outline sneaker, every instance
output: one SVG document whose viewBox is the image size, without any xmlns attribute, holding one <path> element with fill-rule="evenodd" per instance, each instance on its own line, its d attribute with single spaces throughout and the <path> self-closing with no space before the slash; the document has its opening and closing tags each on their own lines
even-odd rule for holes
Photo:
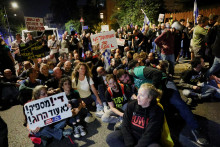
<svg viewBox="0 0 220 147">
<path fill-rule="evenodd" d="M 85 130 L 84 132 L 84 127 L 82 125 L 78 125 L 78 128 L 81 136 L 85 136 L 86 134 Z"/>
<path fill-rule="evenodd" d="M 69 137 L 67 136 L 70 136 L 73 132 L 73 131 L 70 127 L 69 129 L 65 129 L 63 132 L 63 136 L 67 138 Z"/>
<path fill-rule="evenodd" d="M 87 115 L 84 120 L 86 121 L 84 122 L 90 123 L 94 121 L 95 120 L 95 116 L 94 118 L 91 113 L 87 113 Z"/>
<path fill-rule="evenodd" d="M 103 110 L 103 106 L 99 104 L 97 104 L 96 107 L 96 111 L 98 112 Z"/>
<path fill-rule="evenodd" d="M 102 109 L 101 111 L 99 111 L 95 113 L 97 117 L 101 118 L 104 113 Z"/>
<path fill-rule="evenodd" d="M 79 130 L 78 127 L 74 126 L 74 136 L 75 138 L 79 138 L 80 136 Z"/>
<path fill-rule="evenodd" d="M 104 111 L 105 113 L 110 109 L 109 106 L 104 106 Z"/>
<path fill-rule="evenodd" d="M 202 133 L 201 129 L 194 129 L 196 130 L 191 130 L 192 133 L 197 143 L 201 145 L 208 145 L 209 143 L 208 139 L 207 141 L 207 136 L 203 133 Z"/>
</svg>

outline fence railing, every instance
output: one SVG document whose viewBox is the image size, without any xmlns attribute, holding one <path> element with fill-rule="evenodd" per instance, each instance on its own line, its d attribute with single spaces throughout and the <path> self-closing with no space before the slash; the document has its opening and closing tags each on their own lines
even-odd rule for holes
<svg viewBox="0 0 220 147">
<path fill-rule="evenodd" d="M 165 13 L 165 15 L 164 22 L 168 22 L 174 20 L 172 21 L 176 20 L 185 19 L 187 22 L 187 19 L 192 22 L 194 21 L 193 13 L 193 9 L 192 11 L 181 12 L 173 13 Z M 210 14 L 219 15 L 220 15 L 220 5 L 219 7 L 208 9 L 203 9 L 199 10 L 199 14 L 203 14 L 201 15 L 206 16 L 208 17 Z"/>
</svg>

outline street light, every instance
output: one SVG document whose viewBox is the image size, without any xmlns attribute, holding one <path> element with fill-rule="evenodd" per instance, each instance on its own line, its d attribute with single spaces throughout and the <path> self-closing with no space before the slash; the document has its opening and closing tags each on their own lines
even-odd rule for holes
<svg viewBox="0 0 220 147">
<path fill-rule="evenodd" d="M 12 41 L 10 29 L 10 26 L 7 13 L 5 6 L 4 5 L 4 9 L 7 23 L 8 27 L 8 30 L 9 36 L 11 40 Z M 12 2 L 11 4 L 13 8 L 18 8 L 18 4 L 16 2 Z"/>
<path fill-rule="evenodd" d="M 17 2 L 12 2 L 11 4 L 13 8 L 18 8 L 18 6 Z"/>
</svg>

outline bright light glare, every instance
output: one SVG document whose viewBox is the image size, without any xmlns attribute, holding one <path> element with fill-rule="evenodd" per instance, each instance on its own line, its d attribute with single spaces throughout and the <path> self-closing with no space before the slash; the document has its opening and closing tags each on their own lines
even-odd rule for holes
<svg viewBox="0 0 220 147">
<path fill-rule="evenodd" d="M 13 8 L 18 8 L 18 4 L 15 2 L 13 2 L 11 3 Z"/>
</svg>

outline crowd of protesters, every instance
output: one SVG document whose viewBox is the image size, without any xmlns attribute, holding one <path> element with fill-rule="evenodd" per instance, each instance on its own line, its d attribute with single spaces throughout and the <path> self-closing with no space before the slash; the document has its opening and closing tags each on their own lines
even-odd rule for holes
<svg viewBox="0 0 220 147">
<path fill-rule="evenodd" d="M 122 27 L 116 31 L 116 38 L 125 39 L 125 44 L 111 51 L 111 63 L 109 68 L 104 68 L 104 55 L 99 52 L 98 46 L 92 46 L 90 37 L 90 33 L 77 34 L 72 30 L 70 35 L 66 31 L 62 36 L 62 41 L 57 41 L 55 35 L 38 38 L 33 38 L 31 33 L 28 33 L 26 39 L 22 40 L 20 34 L 16 34 L 16 39 L 11 45 L 11 50 L 1 37 L 0 40 L 0 67 L 1 77 L 0 81 L 1 93 L 1 105 L 5 107 L 11 104 L 19 104 L 23 105 L 31 101 L 59 93 L 64 91 L 68 99 L 73 117 L 61 121 L 49 127 L 37 128 L 34 130 L 29 129 L 29 125 L 25 121 L 24 125 L 28 128 L 30 134 L 42 139 L 42 144 L 46 145 L 49 138 L 54 138 L 60 140 L 64 132 L 65 125 L 70 125 L 73 129 L 74 138 L 78 138 L 86 135 L 86 127 L 85 123 L 92 123 L 98 116 L 104 123 L 116 123 L 115 128 L 116 131 L 108 135 L 106 140 L 109 146 L 164 146 L 161 142 L 161 136 L 163 131 L 164 117 L 169 110 L 170 105 L 177 109 L 180 115 L 189 127 L 198 144 L 204 145 L 209 143 L 208 138 L 201 128 L 187 104 L 212 98 L 220 98 L 219 83 L 220 85 L 220 17 L 212 15 L 208 17 L 199 15 L 195 24 L 184 20 L 176 21 L 171 24 L 169 22 L 156 25 L 145 25 L 142 29 L 137 25 L 133 26 L 129 25 Z M 42 41 L 42 45 L 47 46 L 44 57 L 27 61 L 23 61 L 19 49 L 19 44 L 24 43 L 33 44 L 37 39 Z M 181 62 L 180 59 L 190 59 L 191 69 L 183 71 L 179 85 L 183 90 L 183 95 L 187 97 L 187 102 L 183 101 L 175 83 L 173 82 L 174 70 L 175 65 Z M 59 49 L 68 48 L 68 53 L 59 54 Z M 204 61 L 209 63 L 209 67 L 205 66 Z M 95 116 L 89 111 L 96 111 Z M 163 105 L 163 109 L 159 106 L 159 102 Z M 140 124 L 141 120 L 145 123 Z"/>
</svg>

